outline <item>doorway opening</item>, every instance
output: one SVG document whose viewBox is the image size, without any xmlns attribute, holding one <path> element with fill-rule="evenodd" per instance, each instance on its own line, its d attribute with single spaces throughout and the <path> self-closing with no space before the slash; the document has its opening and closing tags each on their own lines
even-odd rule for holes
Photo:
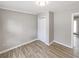
<svg viewBox="0 0 79 59">
<path fill-rule="evenodd" d="M 71 43 L 73 44 L 71 44 L 73 48 L 74 56 L 79 57 L 79 13 L 75 13 L 73 14 L 72 15 L 72 25 L 71 32 L 72 30 L 71 34 L 72 32 L 71 36 L 72 34 L 71 39 Z"/>
</svg>

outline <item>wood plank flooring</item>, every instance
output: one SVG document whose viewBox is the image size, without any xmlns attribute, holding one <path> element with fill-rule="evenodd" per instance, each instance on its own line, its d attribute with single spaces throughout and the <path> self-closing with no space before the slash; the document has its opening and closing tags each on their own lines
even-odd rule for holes
<svg viewBox="0 0 79 59">
<path fill-rule="evenodd" d="M 74 57 L 73 52 L 73 50 L 69 48 L 63 46 L 56 43 L 51 44 L 53 45 L 48 46 L 42 42 L 38 40 L 36 41 L 31 43 L 20 47 L 7 52 L 0 55 L 0 58 L 65 58 L 63 57 L 68 58 L 73 58 Z"/>
</svg>

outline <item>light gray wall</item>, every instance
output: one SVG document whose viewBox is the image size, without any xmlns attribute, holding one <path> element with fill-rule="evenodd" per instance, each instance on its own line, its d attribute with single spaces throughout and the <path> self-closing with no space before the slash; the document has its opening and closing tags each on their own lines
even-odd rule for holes
<svg viewBox="0 0 79 59">
<path fill-rule="evenodd" d="M 54 38 L 54 13 L 53 12 L 49 12 L 49 43 L 53 42 Z"/>
<path fill-rule="evenodd" d="M 79 35 L 79 18 L 75 19 L 77 20 L 77 32 Z"/>
<path fill-rule="evenodd" d="M 66 12 L 62 12 L 54 13 L 54 40 L 69 47 L 71 47 L 71 32 L 72 18 L 72 12 L 68 11 L 70 12 L 66 11 L 68 12 L 64 11 Z"/>
<path fill-rule="evenodd" d="M 0 9 L 0 51 L 11 48 L 12 47 L 16 46 L 23 43 L 28 42 L 32 40 L 36 39 L 37 33 L 37 19 L 35 18 L 38 18 L 34 15 L 26 14 L 17 12 L 11 11 Z"/>
</svg>

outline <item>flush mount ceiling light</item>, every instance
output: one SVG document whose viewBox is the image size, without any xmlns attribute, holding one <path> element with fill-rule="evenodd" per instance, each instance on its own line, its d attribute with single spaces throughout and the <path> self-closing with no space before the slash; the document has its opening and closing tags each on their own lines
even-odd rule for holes
<svg viewBox="0 0 79 59">
<path fill-rule="evenodd" d="M 48 0 L 36 0 L 36 4 L 40 6 L 44 6 L 48 5 Z"/>
</svg>

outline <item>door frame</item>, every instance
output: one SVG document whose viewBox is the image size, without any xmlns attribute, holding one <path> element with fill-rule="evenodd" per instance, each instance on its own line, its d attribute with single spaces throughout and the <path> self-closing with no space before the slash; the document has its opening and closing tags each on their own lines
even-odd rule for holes
<svg viewBox="0 0 79 59">
<path fill-rule="evenodd" d="M 72 17 L 71 24 L 71 48 L 74 48 L 74 38 L 73 34 L 74 30 L 73 27 L 74 29 L 73 25 L 74 27 L 74 16 L 79 15 L 79 12 L 75 12 L 77 13 L 72 13 Z"/>
</svg>

